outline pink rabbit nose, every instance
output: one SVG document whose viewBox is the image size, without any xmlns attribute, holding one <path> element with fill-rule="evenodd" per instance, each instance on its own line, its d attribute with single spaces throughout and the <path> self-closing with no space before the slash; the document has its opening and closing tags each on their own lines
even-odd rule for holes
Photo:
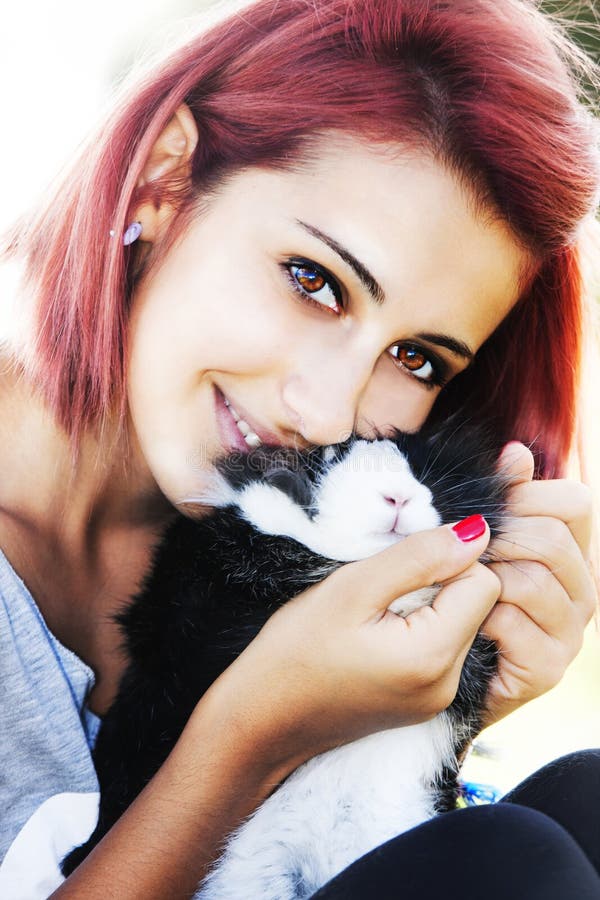
<svg viewBox="0 0 600 900">
<path fill-rule="evenodd" d="M 392 506 L 394 506 L 400 509 L 402 508 L 409 502 L 410 498 L 406 497 L 400 497 L 384 496 L 385 502 Z"/>
<path fill-rule="evenodd" d="M 399 496 L 385 495 L 383 498 L 388 507 L 392 508 L 391 513 L 392 519 L 388 524 L 387 530 L 391 532 L 404 533 L 406 523 L 403 520 L 403 510 L 409 503 L 412 498 L 410 496 L 402 495 Z"/>
</svg>

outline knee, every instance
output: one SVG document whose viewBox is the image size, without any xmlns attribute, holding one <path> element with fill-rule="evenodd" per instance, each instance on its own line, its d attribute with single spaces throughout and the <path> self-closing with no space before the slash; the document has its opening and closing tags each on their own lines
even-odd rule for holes
<svg viewBox="0 0 600 900">
<path fill-rule="evenodd" d="M 506 801 L 544 809 L 550 803 L 550 814 L 554 815 L 558 804 L 567 806 L 580 805 L 582 809 L 594 807 L 596 812 L 600 801 L 600 749 L 590 749 L 577 751 L 556 759 L 531 775 L 506 796 Z"/>
<path fill-rule="evenodd" d="M 461 896 L 465 898 L 482 897 L 481 888 L 484 884 L 486 900 L 503 900 L 507 897 L 526 897 L 530 900 L 561 900 L 575 896 L 580 900 L 597 900 L 600 895 L 600 881 L 590 862 L 577 843 L 556 821 L 536 810 L 511 804 L 500 803 L 493 805 L 464 809 L 443 814 L 392 840 L 363 857 L 316 895 L 323 900 L 344 900 L 376 896 L 382 900 L 435 896 L 452 884 L 461 883 Z"/>
<path fill-rule="evenodd" d="M 527 856 L 531 861 L 537 854 L 557 853 L 566 842 L 570 841 L 570 837 L 556 821 L 538 810 L 514 804 L 500 802 L 496 804 L 468 809 L 448 814 L 456 817 L 454 827 L 457 833 L 457 840 L 474 842 L 483 855 L 492 854 L 496 860 Z"/>
<path fill-rule="evenodd" d="M 486 898 L 526 897 L 530 900 L 562 900 L 573 897 L 583 900 L 600 898 L 600 879 L 589 858 L 569 832 L 555 820 L 539 810 L 501 802 L 492 805 L 453 811 L 430 822 L 439 826 L 435 848 L 435 861 L 455 879 L 468 880 L 477 885 L 487 884 Z"/>
<path fill-rule="evenodd" d="M 593 748 L 573 752 L 555 760 L 542 769 L 541 773 L 548 773 L 557 778 L 579 782 L 586 787 L 586 791 L 600 789 L 600 748 Z"/>
</svg>

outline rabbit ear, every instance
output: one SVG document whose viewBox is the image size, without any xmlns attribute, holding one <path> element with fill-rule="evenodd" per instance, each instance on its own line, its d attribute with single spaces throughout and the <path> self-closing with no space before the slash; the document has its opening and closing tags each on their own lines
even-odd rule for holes
<svg viewBox="0 0 600 900">
<path fill-rule="evenodd" d="M 305 470 L 297 468 L 292 469 L 286 468 L 275 468 L 265 475 L 265 481 L 285 494 L 298 505 L 304 508 L 311 507 L 313 500 L 313 485 L 308 476 Z"/>
</svg>

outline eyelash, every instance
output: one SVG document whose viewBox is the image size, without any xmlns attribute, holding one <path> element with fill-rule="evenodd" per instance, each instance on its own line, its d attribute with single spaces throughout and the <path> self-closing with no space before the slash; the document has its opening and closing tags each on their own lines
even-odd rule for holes
<svg viewBox="0 0 600 900">
<path fill-rule="evenodd" d="M 286 278 L 291 288 L 300 298 L 303 302 L 314 308 L 338 315 L 347 307 L 340 284 L 328 270 L 306 258 L 291 258 L 281 265 Z M 422 355 L 431 366 L 433 371 L 429 379 L 421 378 L 401 363 L 395 363 L 396 367 L 415 381 L 427 389 L 433 389 L 437 387 L 442 387 L 449 381 L 447 364 L 429 350 L 412 342 L 401 343 L 397 342 L 388 349 L 395 347 L 417 352 Z M 325 283 L 331 290 L 340 309 L 338 313 L 329 307 L 313 298 L 298 282 L 290 270 L 295 267 L 305 268 L 321 276 Z"/>
<path fill-rule="evenodd" d="M 291 287 L 300 297 L 304 301 L 310 305 L 319 309 L 332 312 L 336 315 L 340 315 L 324 304 L 314 299 L 309 292 L 302 288 L 296 279 L 292 274 L 291 269 L 295 267 L 308 269 L 314 272 L 321 277 L 330 288 L 340 308 L 340 312 L 345 309 L 345 304 L 341 287 L 333 275 L 324 268 L 308 259 L 302 258 L 290 258 L 283 266 L 284 272 Z"/>
<path fill-rule="evenodd" d="M 420 377 L 399 361 L 396 366 L 427 389 L 442 388 L 449 380 L 448 367 L 445 362 L 430 351 L 419 345 L 409 342 L 405 343 L 396 343 L 387 349 L 397 348 L 415 352 L 423 356 L 426 361 L 431 367 L 432 373 L 427 379 Z"/>
</svg>

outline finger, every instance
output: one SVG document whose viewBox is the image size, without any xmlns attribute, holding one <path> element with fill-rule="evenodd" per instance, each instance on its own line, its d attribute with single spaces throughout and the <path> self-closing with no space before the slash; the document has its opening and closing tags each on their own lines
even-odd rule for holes
<svg viewBox="0 0 600 900">
<path fill-rule="evenodd" d="M 501 601 L 521 610 L 537 627 L 556 640 L 567 644 L 576 653 L 579 649 L 583 627 L 587 620 L 579 606 L 572 603 L 570 598 L 562 586 L 546 567 L 531 561 L 512 563 L 495 563 L 491 567 L 500 580 L 502 587 L 500 597 Z M 512 639 L 512 635 L 507 635 L 507 643 Z"/>
<path fill-rule="evenodd" d="M 529 560 L 543 564 L 562 586 L 573 603 L 579 606 L 583 616 L 590 616 L 595 606 L 596 597 L 595 586 L 588 567 L 576 542 L 566 524 L 560 520 L 553 518 L 529 516 L 510 521 L 508 528 L 499 535 L 490 547 L 490 557 L 498 562 L 506 561 Z"/>
<path fill-rule="evenodd" d="M 519 484 L 510 492 L 510 513 L 516 517 L 533 516 L 542 516 L 558 518 L 566 524 L 585 557 L 589 557 L 592 528 L 592 494 L 588 487 L 579 482 L 567 480 L 549 480 Z"/>
<path fill-rule="evenodd" d="M 390 547 L 368 558 L 344 565 L 327 579 L 335 581 L 337 587 L 346 592 L 347 602 L 354 598 L 358 608 L 370 617 L 376 612 L 383 613 L 395 599 L 405 594 L 449 580 L 470 566 L 485 550 L 489 541 L 489 529 L 486 522 L 482 522 L 483 532 L 478 536 L 468 540 L 461 540 L 452 526 L 445 526 L 413 534 Z M 476 517 L 469 517 L 468 523 Z"/>
<path fill-rule="evenodd" d="M 470 647 L 475 635 L 481 624 L 488 615 L 500 596 L 502 585 L 497 575 L 487 566 L 477 562 L 451 582 L 443 587 L 430 608 L 437 618 L 444 642 L 452 646 L 462 644 L 464 656 Z M 425 611 L 418 610 L 413 615 L 417 615 L 421 612 L 426 615 Z"/>
<path fill-rule="evenodd" d="M 387 612 L 378 625 L 385 626 L 388 640 L 385 645 L 379 640 L 379 654 L 397 662 L 401 657 L 405 673 L 412 668 L 414 681 L 425 678 L 419 689 L 432 684 L 436 686 L 436 702 L 440 704 L 439 708 L 445 708 L 453 699 L 465 658 L 477 632 L 497 601 L 501 587 L 499 579 L 486 565 L 476 562 L 460 575 L 442 588 L 431 606 L 421 607 L 403 618 Z M 450 692 L 440 699 L 440 692 Z"/>
<path fill-rule="evenodd" d="M 505 445 L 499 458 L 497 466 L 498 470 L 507 477 L 512 484 L 519 484 L 529 482 L 533 479 L 535 465 L 533 455 L 529 449 L 523 444 L 516 441 L 512 441 Z"/>
<path fill-rule="evenodd" d="M 499 602 L 494 607 L 481 627 L 481 633 L 495 641 L 501 649 L 498 676 L 505 685 L 505 697 L 520 696 L 519 706 L 524 701 L 540 695 L 555 686 L 561 679 L 567 667 L 576 654 L 578 648 L 569 648 L 564 643 L 557 641 L 537 626 L 520 608 L 509 603 Z M 531 665 L 530 660 L 543 660 L 544 664 Z"/>
</svg>

